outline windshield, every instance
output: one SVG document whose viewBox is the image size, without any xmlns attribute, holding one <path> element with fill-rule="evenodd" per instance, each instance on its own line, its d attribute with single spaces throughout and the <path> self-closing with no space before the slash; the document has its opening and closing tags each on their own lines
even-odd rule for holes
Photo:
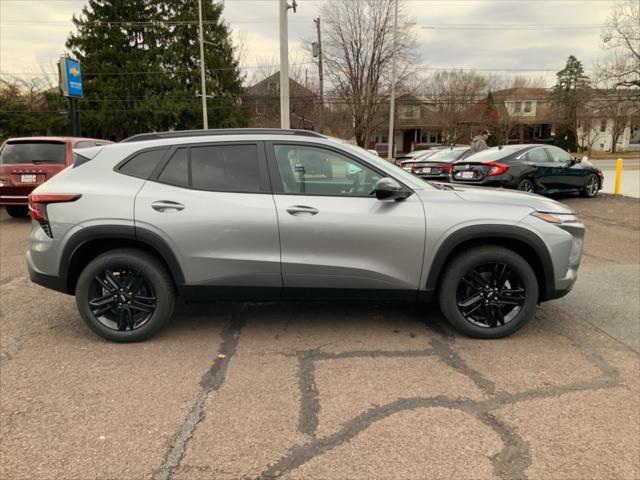
<svg viewBox="0 0 640 480">
<path fill-rule="evenodd" d="M 436 153 L 428 157 L 429 161 L 453 162 L 461 157 L 468 149 L 466 148 L 461 148 L 457 149 L 446 149 L 437 151 Z"/>
<path fill-rule="evenodd" d="M 19 164 L 40 163 L 61 164 L 65 164 L 65 143 L 57 142 L 9 141 L 4 146 L 0 152 L 0 164 Z"/>
<path fill-rule="evenodd" d="M 516 146 L 494 147 L 479 152 L 471 155 L 465 158 L 465 161 L 476 161 L 480 162 L 489 161 L 495 161 L 511 155 L 519 149 L 523 149 L 521 145 Z"/>
</svg>

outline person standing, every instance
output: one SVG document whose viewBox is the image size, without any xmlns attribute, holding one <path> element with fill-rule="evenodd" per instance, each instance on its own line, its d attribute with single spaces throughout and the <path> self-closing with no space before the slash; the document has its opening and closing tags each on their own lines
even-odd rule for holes
<svg viewBox="0 0 640 480">
<path fill-rule="evenodd" d="M 481 133 L 473 138 L 470 149 L 470 154 L 473 154 L 489 148 L 486 142 L 490 136 L 490 132 L 488 130 L 484 129 Z"/>
</svg>

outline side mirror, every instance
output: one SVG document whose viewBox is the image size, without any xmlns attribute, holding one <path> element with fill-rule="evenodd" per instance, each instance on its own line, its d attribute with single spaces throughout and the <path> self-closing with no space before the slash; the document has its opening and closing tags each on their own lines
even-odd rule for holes
<svg viewBox="0 0 640 480">
<path fill-rule="evenodd" d="M 374 191 L 378 200 L 399 200 L 404 199 L 411 195 L 412 192 L 404 187 L 394 179 L 389 177 L 384 177 L 379 180 L 374 187 Z"/>
</svg>

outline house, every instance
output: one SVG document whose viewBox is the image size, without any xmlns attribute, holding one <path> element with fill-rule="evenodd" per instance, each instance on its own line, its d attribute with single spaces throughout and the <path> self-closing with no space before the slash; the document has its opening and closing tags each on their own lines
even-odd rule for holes
<svg viewBox="0 0 640 480">
<path fill-rule="evenodd" d="M 260 128 L 280 128 L 280 73 L 277 72 L 247 88 L 242 96 L 242 106 L 247 114 L 249 127 Z M 318 95 L 309 89 L 294 80 L 289 79 L 290 106 L 290 122 L 291 128 L 313 130 L 318 128 L 318 121 L 320 104 Z"/>
<path fill-rule="evenodd" d="M 518 87 L 500 90 L 492 92 L 493 101 L 497 114 L 497 123 L 502 131 L 502 135 L 506 143 L 553 143 L 555 139 L 555 127 L 557 123 L 557 113 L 552 100 L 550 90 L 543 88 Z M 490 105 L 487 99 L 486 105 Z"/>
</svg>

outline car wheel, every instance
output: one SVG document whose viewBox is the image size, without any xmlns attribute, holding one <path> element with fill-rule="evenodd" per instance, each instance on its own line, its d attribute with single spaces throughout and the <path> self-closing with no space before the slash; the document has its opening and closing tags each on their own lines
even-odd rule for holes
<svg viewBox="0 0 640 480">
<path fill-rule="evenodd" d="M 598 193 L 599 189 L 599 183 L 598 178 L 593 174 L 589 174 L 585 180 L 585 183 L 581 191 L 581 195 L 584 197 L 591 198 L 595 197 Z"/>
<path fill-rule="evenodd" d="M 535 193 L 535 186 L 533 182 L 531 180 L 527 179 L 522 179 L 519 183 L 517 187 L 517 190 L 531 193 Z"/>
<path fill-rule="evenodd" d="M 93 331 L 104 338 L 117 342 L 134 342 L 148 339 L 169 321 L 173 313 L 175 302 L 175 293 L 172 279 L 163 264 L 155 257 L 139 250 L 129 249 L 119 249 L 99 255 L 87 265 L 80 275 L 76 289 L 76 303 L 82 318 Z"/>
<path fill-rule="evenodd" d="M 6 206 L 6 210 L 9 216 L 16 218 L 25 218 L 29 216 L 29 211 L 27 206 L 21 205 L 14 205 L 10 206 Z"/>
<path fill-rule="evenodd" d="M 446 318 L 459 332 L 472 337 L 481 338 L 500 338 L 510 335 L 519 329 L 534 316 L 538 295 L 538 283 L 533 269 L 523 258 L 511 250 L 496 246 L 487 246 L 472 249 L 454 258 L 447 268 L 439 288 L 439 304 Z"/>
</svg>

